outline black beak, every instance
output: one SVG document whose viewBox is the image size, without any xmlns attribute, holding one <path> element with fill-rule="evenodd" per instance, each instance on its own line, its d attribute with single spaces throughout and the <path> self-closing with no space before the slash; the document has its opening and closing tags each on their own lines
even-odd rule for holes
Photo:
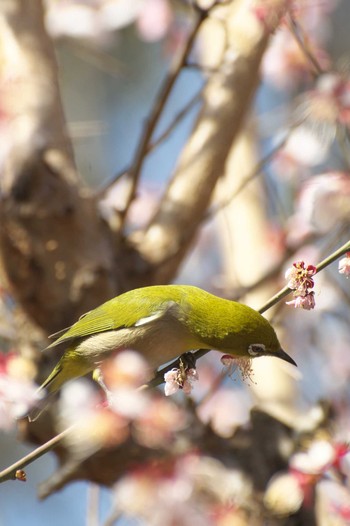
<svg viewBox="0 0 350 526">
<path fill-rule="evenodd" d="M 273 356 L 276 356 L 281 359 L 295 366 L 297 366 L 296 362 L 282 349 L 281 348 L 278 352 L 274 353 L 273 352 Z"/>
</svg>

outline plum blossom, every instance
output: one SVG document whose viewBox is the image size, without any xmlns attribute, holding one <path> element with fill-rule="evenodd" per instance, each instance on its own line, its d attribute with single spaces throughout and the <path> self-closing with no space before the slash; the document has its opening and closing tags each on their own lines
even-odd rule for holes
<svg viewBox="0 0 350 526">
<path fill-rule="evenodd" d="M 173 19 L 173 15 L 169 0 L 97 0 L 93 2 L 81 2 L 74 0 L 59 2 L 47 0 L 46 26 L 50 34 L 56 38 L 67 37 L 92 41 L 96 44 L 104 45 L 109 43 L 114 32 L 135 23 L 137 27 L 140 37 L 148 41 L 159 40 L 165 36 Z"/>
<path fill-rule="evenodd" d="M 323 480 L 318 484 L 316 494 L 317 502 L 316 513 L 317 521 L 320 525 L 322 520 L 325 516 L 333 524 L 343 525 L 344 526 L 349 524 L 350 520 L 350 492 L 348 487 L 345 487 L 336 480 Z"/>
<path fill-rule="evenodd" d="M 26 414 L 35 404 L 39 402 L 41 397 L 37 392 L 37 385 L 32 381 L 36 371 L 31 362 L 15 353 L 4 354 L 0 353 L 0 429 L 9 430 L 15 425 L 17 419 Z"/>
<path fill-rule="evenodd" d="M 288 305 L 294 305 L 295 308 L 302 308 L 306 310 L 314 309 L 315 304 L 314 292 L 311 290 L 314 286 L 313 276 L 315 275 L 317 270 L 314 265 L 310 265 L 306 266 L 304 261 L 300 261 L 293 263 L 293 266 L 288 269 L 285 274 L 285 277 L 288 281 L 287 286 L 294 291 L 293 293 L 294 299 L 285 303 Z"/>
<path fill-rule="evenodd" d="M 316 230 L 321 233 L 327 233 L 349 217 L 350 211 L 350 181 L 348 172 L 332 171 L 316 175 L 306 181 L 302 186 L 300 194 L 297 203 L 296 212 L 290 226 L 290 231 L 295 230 L 297 222 L 304 224 L 307 229 L 312 231 Z"/>
<path fill-rule="evenodd" d="M 101 402 L 101 393 L 97 392 L 95 386 L 84 379 L 78 379 L 63 386 L 59 403 L 58 423 L 61 429 L 73 426 L 67 444 L 71 452 L 84 455 L 92 454 L 97 448 L 115 446 L 124 442 L 131 436 L 141 445 L 147 447 L 164 447 L 171 442 L 176 434 L 187 425 L 186 417 L 183 411 L 174 404 L 171 400 L 160 397 L 158 392 L 139 388 L 146 382 L 145 372 L 148 368 L 143 358 L 133 351 L 123 351 L 103 364 L 101 369 L 104 373 L 105 386 L 108 391 L 108 404 Z M 184 382 L 185 387 L 196 374 L 189 370 L 189 376 Z"/>
<path fill-rule="evenodd" d="M 142 9 L 137 21 L 137 28 L 142 38 L 146 41 L 156 41 L 166 36 L 168 30 L 172 20 L 172 13 L 169 1 L 168 0 L 147 0 L 147 8 Z"/>
<path fill-rule="evenodd" d="M 285 278 L 288 280 L 287 286 L 292 289 L 296 291 L 298 294 L 303 295 L 309 290 L 307 289 L 313 288 L 314 284 L 312 276 L 316 274 L 316 267 L 312 265 L 305 266 L 305 261 L 300 261 L 293 263 L 293 266 L 286 270 Z"/>
<path fill-rule="evenodd" d="M 299 510 L 303 502 L 304 496 L 297 478 L 293 473 L 283 472 L 275 475 L 269 482 L 264 495 L 264 503 L 267 509 L 269 509 L 274 515 L 281 516 L 292 514 Z"/>
<path fill-rule="evenodd" d="M 165 387 L 164 390 L 166 396 L 169 396 L 175 393 L 180 389 L 182 389 L 186 395 L 190 394 L 193 388 L 193 382 L 198 380 L 198 374 L 195 368 L 191 368 L 185 371 L 177 368 L 174 368 L 164 374 Z"/>
<path fill-rule="evenodd" d="M 187 418 L 184 411 L 169 399 L 159 396 L 154 396 L 149 399 L 149 403 L 143 412 L 138 418 L 133 421 L 133 435 L 136 439 L 138 443 L 146 447 L 156 448 L 163 447 L 172 442 L 177 433 L 187 425 Z"/>
<path fill-rule="evenodd" d="M 306 310 L 310 310 L 314 309 L 315 305 L 315 301 L 314 292 L 313 291 L 309 292 L 304 296 L 298 296 L 293 299 L 293 300 L 286 302 L 287 305 L 292 305 L 296 308 L 301 308 Z"/>
<path fill-rule="evenodd" d="M 270 481 L 267 487 L 264 498 L 264 502 L 267 508 L 273 513 L 277 515 L 287 515 L 295 512 L 300 508 L 303 503 L 310 504 L 314 497 L 314 489 L 316 486 L 316 495 L 326 482 L 325 477 L 330 469 L 335 469 L 340 471 L 342 459 L 348 454 L 349 446 L 343 443 L 339 444 L 333 444 L 326 440 L 316 440 L 311 445 L 308 450 L 295 453 L 290 459 L 288 471 L 276 474 Z M 341 505 L 337 511 L 338 515 L 345 516 L 349 511 L 350 507 Z M 341 492 L 345 489 L 340 486 L 339 487 Z"/>
<path fill-rule="evenodd" d="M 248 500 L 252 493 L 252 486 L 248 478 L 243 475 L 240 470 L 226 468 L 220 461 L 202 455 L 192 454 L 186 454 L 176 457 L 172 456 L 157 462 L 148 462 L 131 471 L 118 481 L 115 487 L 116 511 L 143 524 L 169 526 L 179 525 L 184 526 L 202 526 L 232 524 L 243 524 L 236 501 Z"/>
<path fill-rule="evenodd" d="M 305 55 L 293 36 L 286 27 L 282 27 L 274 36 L 268 49 L 264 56 L 262 65 L 264 74 L 268 81 L 279 89 L 285 89 L 289 90 L 294 89 L 301 81 L 311 78 L 310 65 Z M 325 51 L 319 48 L 316 43 L 310 41 L 308 44 L 312 51 L 324 68 L 328 67 L 329 61 Z"/>
<path fill-rule="evenodd" d="M 302 100 L 297 109 L 297 113 L 316 134 L 321 137 L 325 144 L 330 143 L 335 137 L 337 126 L 339 124 L 350 127 L 350 78 L 337 72 L 325 73 L 318 78 L 315 89 L 311 90 L 304 95 Z"/>
<path fill-rule="evenodd" d="M 240 426 L 244 426 L 249 422 L 250 410 L 252 406 L 252 402 L 246 390 L 242 389 L 235 389 L 222 387 L 214 393 L 210 397 L 204 398 L 202 402 L 198 405 L 196 411 L 199 418 L 206 426 L 208 423 L 215 433 L 222 437 L 227 438 L 232 437 L 236 429 Z"/>
<path fill-rule="evenodd" d="M 340 274 L 344 274 L 347 277 L 349 277 L 350 273 L 350 252 L 347 252 L 345 257 L 340 260 L 339 263 L 339 272 Z"/>
</svg>

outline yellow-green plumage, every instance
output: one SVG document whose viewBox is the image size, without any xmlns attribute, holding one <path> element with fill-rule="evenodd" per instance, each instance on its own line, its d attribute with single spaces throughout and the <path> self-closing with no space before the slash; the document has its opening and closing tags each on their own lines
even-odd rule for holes
<svg viewBox="0 0 350 526">
<path fill-rule="evenodd" d="M 76 377 L 82 376 L 96 368 L 102 361 L 114 352 L 124 349 L 132 349 L 142 353 L 150 365 L 155 368 L 187 351 L 199 348 L 214 349 L 240 357 L 250 357 L 260 355 L 273 355 L 294 363 L 292 359 L 282 350 L 274 330 L 268 321 L 256 311 L 245 305 L 217 297 L 199 288 L 185 285 L 167 285 L 146 287 L 129 291 L 105 303 L 84 315 L 71 327 L 52 336 L 55 340 L 48 348 L 65 345 L 66 349 L 61 359 L 42 386 L 50 393 L 54 393 L 67 381 Z M 252 346 L 260 345 L 260 351 L 251 355 Z"/>
</svg>

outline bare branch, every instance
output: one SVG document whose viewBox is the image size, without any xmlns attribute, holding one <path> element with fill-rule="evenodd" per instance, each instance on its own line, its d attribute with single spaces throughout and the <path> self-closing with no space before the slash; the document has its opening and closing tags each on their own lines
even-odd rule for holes
<svg viewBox="0 0 350 526">
<path fill-rule="evenodd" d="M 196 104 L 201 100 L 202 96 L 202 88 L 199 92 L 194 95 L 174 117 L 166 129 L 152 142 L 148 144 L 145 156 L 151 152 L 156 149 L 159 145 L 167 139 L 176 127 L 181 121 Z M 125 175 L 129 174 L 133 168 L 127 167 L 122 170 L 116 174 L 104 184 L 102 186 L 96 193 L 95 196 L 97 199 L 101 199 L 105 195 L 109 188 Z"/>
<path fill-rule="evenodd" d="M 71 431 L 72 427 L 70 427 L 65 430 L 57 435 L 22 458 L 2 471 L 0 473 L 0 483 L 4 482 L 8 480 L 16 480 L 16 472 L 22 469 L 33 462 L 57 446 Z"/>
<path fill-rule="evenodd" d="M 133 165 L 128 175 L 132 178 L 132 182 L 129 194 L 125 204 L 125 208 L 122 215 L 125 218 L 129 208 L 135 196 L 140 177 L 143 164 L 151 140 L 154 132 L 169 96 L 186 62 L 191 51 L 199 30 L 208 13 L 205 11 L 200 11 L 198 16 L 193 26 L 183 47 L 175 58 L 156 98 L 155 103 L 150 113 L 147 124 L 144 129 L 140 140 L 137 149 Z"/>
<path fill-rule="evenodd" d="M 308 46 L 307 38 L 302 29 L 302 28 L 293 17 L 289 13 L 288 18 L 289 26 L 290 30 L 301 50 L 309 62 L 313 69 L 313 72 L 317 77 L 325 72 L 321 66 L 317 59 L 310 49 L 309 44 Z"/>
</svg>

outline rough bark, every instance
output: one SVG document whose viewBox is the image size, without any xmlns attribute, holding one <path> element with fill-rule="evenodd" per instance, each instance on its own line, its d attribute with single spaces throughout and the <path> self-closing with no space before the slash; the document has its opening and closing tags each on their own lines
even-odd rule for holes
<svg viewBox="0 0 350 526">
<path fill-rule="evenodd" d="M 76 173 L 71 146 L 67 137 L 59 90 L 55 58 L 51 41 L 45 32 L 41 2 L 21 0 L 5 1 L 0 6 L 1 42 L 11 97 L 9 108 L 8 129 L 11 139 L 8 154 L 4 160 L 1 186 L 0 219 L 1 223 L 0 242 L 2 265 L 13 293 L 20 304 L 36 323 L 50 333 L 67 325 L 78 315 L 101 302 L 118 290 L 115 252 L 108 229 L 99 217 L 96 204 L 84 188 Z"/>
</svg>

